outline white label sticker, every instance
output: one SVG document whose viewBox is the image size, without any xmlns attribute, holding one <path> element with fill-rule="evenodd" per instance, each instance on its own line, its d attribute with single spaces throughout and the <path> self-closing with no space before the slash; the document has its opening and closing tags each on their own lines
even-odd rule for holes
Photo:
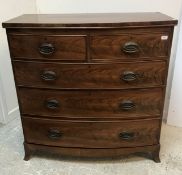
<svg viewBox="0 0 182 175">
<path fill-rule="evenodd" d="M 165 36 L 161 36 L 161 40 L 167 40 L 168 38 L 168 36 L 166 34 Z"/>
</svg>

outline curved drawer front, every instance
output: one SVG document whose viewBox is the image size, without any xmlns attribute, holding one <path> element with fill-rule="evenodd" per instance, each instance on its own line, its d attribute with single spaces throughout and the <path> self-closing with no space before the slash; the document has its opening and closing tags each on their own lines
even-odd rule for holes
<svg viewBox="0 0 182 175">
<path fill-rule="evenodd" d="M 170 44 L 169 42 L 170 40 L 168 34 L 156 34 L 149 33 L 145 34 L 138 34 L 108 35 L 92 36 L 91 39 L 91 58 L 94 60 L 100 59 L 113 60 L 122 60 L 131 61 L 134 59 L 153 59 L 153 60 L 161 58 L 162 59 L 166 59 L 166 58 L 169 54 L 169 50 L 168 48 Z"/>
<path fill-rule="evenodd" d="M 148 120 L 134 121 L 112 122 L 73 122 L 53 120 L 46 120 L 26 118 L 22 118 L 26 142 L 31 143 L 47 145 L 55 146 L 70 147 L 96 148 L 111 148 L 130 147 L 151 145 L 158 144 L 159 133 L 160 129 L 160 120 Z"/>
<path fill-rule="evenodd" d="M 85 46 L 86 37 L 84 36 L 75 36 L 63 35 L 65 36 L 57 35 L 9 35 L 9 48 L 10 46 L 11 55 L 14 59 L 18 58 L 19 59 L 29 59 L 56 60 L 85 60 L 86 56 L 86 44 Z"/>
<path fill-rule="evenodd" d="M 163 99 L 162 101 L 163 92 L 162 89 L 145 90 L 121 91 L 123 90 L 109 91 L 64 91 L 42 90 L 21 88 L 18 92 L 21 109 L 22 114 L 29 114 L 43 116 L 57 117 L 80 118 L 101 118 L 99 119 L 108 118 L 149 118 L 155 116 L 159 116 L 161 113 Z"/>
<path fill-rule="evenodd" d="M 25 86 L 57 89 L 66 88 L 81 88 L 85 89 L 89 88 L 98 89 L 96 88 L 105 89 L 115 88 L 122 89 L 134 88 L 153 87 L 165 85 L 166 73 L 166 62 L 147 62 L 139 63 L 107 64 L 67 64 L 53 63 L 29 62 L 25 62 L 13 61 L 14 71 L 16 79 L 17 85 L 21 85 Z"/>
</svg>

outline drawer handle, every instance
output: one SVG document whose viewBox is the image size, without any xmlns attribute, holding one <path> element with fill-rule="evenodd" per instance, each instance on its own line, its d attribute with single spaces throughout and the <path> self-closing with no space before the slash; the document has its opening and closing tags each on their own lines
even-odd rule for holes
<svg viewBox="0 0 182 175">
<path fill-rule="evenodd" d="M 56 73 L 52 71 L 45 71 L 41 74 L 41 78 L 46 81 L 52 81 L 56 80 Z"/>
<path fill-rule="evenodd" d="M 53 99 L 51 100 L 47 100 L 46 103 L 46 107 L 49 109 L 54 109 L 52 110 L 59 108 L 59 102 L 57 100 Z"/>
<path fill-rule="evenodd" d="M 123 140 L 132 140 L 134 138 L 135 134 L 132 132 L 124 132 L 126 131 L 122 132 L 119 134 L 119 137 Z"/>
<path fill-rule="evenodd" d="M 54 53 L 55 52 L 55 48 L 52 44 L 48 43 L 44 43 L 42 44 L 41 44 L 39 48 L 39 52 L 43 55 L 50 55 Z"/>
<path fill-rule="evenodd" d="M 125 71 L 122 76 L 122 80 L 127 82 L 131 82 L 136 80 L 137 78 L 137 74 L 131 71 Z"/>
<path fill-rule="evenodd" d="M 135 108 L 135 104 L 131 101 L 129 100 L 125 100 L 120 104 L 120 108 L 123 110 L 124 110 L 128 111 L 131 110 Z"/>
<path fill-rule="evenodd" d="M 124 44 L 123 49 L 122 47 L 123 52 L 130 54 L 134 53 L 138 53 L 139 51 L 139 45 L 137 43 L 133 42 L 128 42 Z"/>
<path fill-rule="evenodd" d="M 59 139 L 62 135 L 62 133 L 58 130 L 54 129 L 50 129 L 48 132 L 48 137 L 51 139 L 56 140 L 54 139 Z"/>
</svg>

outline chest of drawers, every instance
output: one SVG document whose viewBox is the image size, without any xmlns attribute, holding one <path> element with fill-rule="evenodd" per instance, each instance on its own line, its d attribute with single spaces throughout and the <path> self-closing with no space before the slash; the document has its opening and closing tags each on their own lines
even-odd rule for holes
<svg viewBox="0 0 182 175">
<path fill-rule="evenodd" d="M 134 13 L 122 14 L 92 14 L 58 15 L 24 15 L 3 23 L 3 27 L 6 28 L 18 98 L 25 141 L 24 143 L 25 151 L 25 160 L 28 160 L 32 154 L 41 151 L 45 151 L 58 154 L 65 156 L 72 156 L 92 158 L 98 158 L 117 157 L 130 154 L 146 155 L 155 161 L 159 163 L 160 137 L 161 121 L 162 117 L 169 60 L 174 27 L 178 21 L 160 13 Z"/>
</svg>

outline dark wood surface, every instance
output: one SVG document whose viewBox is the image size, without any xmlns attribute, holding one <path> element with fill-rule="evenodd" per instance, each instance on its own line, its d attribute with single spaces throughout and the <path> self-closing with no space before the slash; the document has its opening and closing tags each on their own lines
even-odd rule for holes
<svg viewBox="0 0 182 175">
<path fill-rule="evenodd" d="M 123 60 L 128 59 L 126 60 L 133 59 L 140 59 L 144 58 L 147 59 L 151 57 L 153 58 L 151 59 L 155 59 L 158 57 L 164 57 L 164 60 L 168 55 L 169 39 L 163 40 L 160 38 L 165 36 L 169 38 L 169 35 L 164 33 L 163 35 L 162 33 L 156 34 L 152 34 L 146 33 L 148 34 L 138 34 L 108 35 L 104 35 L 92 36 L 90 40 L 91 53 L 91 59 L 125 59 Z M 124 52 L 123 48 L 125 44 L 130 43 L 128 42 L 133 42 L 137 44 L 138 46 L 138 51 L 135 53 L 128 53 Z"/>
<path fill-rule="evenodd" d="M 144 157 L 144 156 L 153 160 L 157 163 L 161 162 L 160 161 L 159 155 L 160 145 L 144 146 L 139 147 L 123 148 L 109 148 L 111 149 L 105 148 L 100 149 L 88 148 L 73 148 L 59 147 L 42 145 L 34 144 L 24 143 L 25 152 L 25 156 L 24 160 L 29 160 L 32 155 L 36 153 L 43 157 L 51 157 L 46 153 L 50 153 L 51 156 L 56 155 L 53 157 L 59 159 L 57 160 L 62 160 L 66 157 L 71 159 L 69 160 L 73 160 L 73 158 L 76 158 L 77 162 L 79 160 L 83 161 L 83 158 L 88 161 L 97 160 L 104 160 L 109 159 L 113 160 L 113 158 L 123 158 L 123 156 L 134 155 Z"/>
<path fill-rule="evenodd" d="M 21 108 L 21 112 L 24 114 L 28 114 L 51 117 L 57 117 L 80 118 L 126 118 L 130 119 L 135 118 L 149 118 L 155 116 L 160 116 L 162 107 L 162 89 L 158 89 L 134 90 L 128 91 L 130 90 L 122 91 L 123 90 L 111 91 L 112 90 L 106 91 L 103 90 L 99 91 L 75 91 L 71 90 L 67 91 L 42 90 L 22 88 L 18 90 Z M 51 108 L 47 106 L 50 100 L 57 100 L 59 104 L 55 109 L 51 109 Z M 131 101 L 134 106 L 126 110 L 123 106 L 127 101 Z"/>
<path fill-rule="evenodd" d="M 171 49 L 174 25 L 176 25 L 177 21 L 167 16 L 160 13 L 129 13 L 119 14 L 110 14 L 34 15 L 25 15 L 3 23 L 3 27 L 6 27 L 19 103 L 25 140 L 25 160 L 28 160 L 34 152 L 44 151 L 62 154 L 60 155 L 95 158 L 116 157 L 123 155 L 142 153 L 148 154 L 154 161 L 159 162 L 160 138 L 161 121 L 163 113 L 164 101 L 169 61 Z"/>
<path fill-rule="evenodd" d="M 37 35 L 31 36 L 33 35 L 12 35 L 10 36 L 9 37 L 9 44 L 11 52 L 12 57 L 17 58 L 37 59 L 50 60 L 85 60 L 86 58 L 86 37 L 84 36 L 72 36 L 66 35 L 68 36 L 64 36 L 52 35 L 54 36 Z M 42 44 L 51 44 L 54 48 L 54 50 L 52 54 L 41 54 L 39 50 L 39 49 Z"/>
<path fill-rule="evenodd" d="M 151 26 L 149 25 L 158 26 L 162 26 L 166 25 L 167 26 L 171 25 L 172 26 L 176 24 L 177 24 L 177 20 L 174 19 L 168 16 L 158 12 L 155 13 L 151 12 L 153 13 L 147 12 L 149 13 L 110 13 L 76 14 L 26 14 L 13 19 L 3 23 L 3 27 L 9 28 L 14 27 L 12 28 L 19 27 L 28 27 L 33 28 L 40 27 L 44 28 L 49 27 L 53 27 L 57 28 L 58 27 L 62 28 L 67 27 L 83 27 L 87 28 L 102 27 L 110 27 L 108 28 L 115 27 L 125 27 L 146 26 Z"/>
<path fill-rule="evenodd" d="M 89 34 L 91 35 L 89 36 L 102 35 L 124 35 L 131 34 L 129 35 L 136 34 L 156 34 L 167 35 L 165 34 L 171 35 L 171 31 L 173 30 L 173 26 L 165 26 L 157 27 L 153 26 L 150 26 L 146 27 L 142 27 L 124 28 L 126 27 L 120 28 L 99 28 L 90 29 L 80 28 L 76 29 L 72 28 L 66 28 L 62 29 L 58 28 L 16 28 L 8 28 L 6 29 L 8 36 L 8 37 L 16 35 L 36 35 L 40 36 L 41 35 L 45 36 L 54 35 L 66 35 L 73 36 L 77 35 L 86 36 Z"/>
<path fill-rule="evenodd" d="M 35 30 L 28 31 L 24 33 L 18 33 L 10 31 L 10 34 L 8 35 L 9 43 L 10 48 L 13 59 L 41 60 L 58 61 L 63 60 L 68 61 L 75 60 L 83 60 L 83 62 L 86 57 L 89 60 L 100 60 L 121 61 L 148 60 L 167 59 L 169 52 L 168 47 L 170 47 L 171 30 L 169 28 L 161 30 L 157 30 L 154 28 L 143 30 L 123 30 L 117 31 L 113 30 L 101 31 L 99 33 L 96 31 L 89 31 L 85 32 L 80 30 L 80 33 L 74 31 L 66 32 L 54 31 L 48 30 L 45 34 L 43 30 L 39 30 L 39 33 Z M 43 44 L 51 44 L 55 48 L 53 53 L 45 55 L 40 53 L 39 47 Z M 124 51 L 124 46 L 128 43 L 133 43 L 137 44 L 137 53 L 128 53 Z"/>
<path fill-rule="evenodd" d="M 32 87 L 56 89 L 118 89 L 142 88 L 151 87 L 158 87 L 166 85 L 166 63 L 161 61 L 159 62 L 141 62 L 133 64 L 133 62 L 127 63 L 118 63 L 110 64 L 112 63 L 90 64 L 82 64 L 78 63 L 74 64 L 54 63 L 36 62 L 14 61 L 13 63 L 17 86 L 24 87 Z M 55 78 L 51 80 L 44 79 L 43 75 L 46 75 L 46 72 L 50 74 L 54 73 Z M 124 77 L 131 74 L 129 73 L 134 73 L 134 80 L 128 81 Z"/>
<path fill-rule="evenodd" d="M 82 122 L 76 121 L 76 122 L 40 119 L 22 118 L 24 128 L 24 132 L 26 136 L 25 141 L 28 143 L 41 144 L 46 145 L 66 147 L 91 148 L 111 148 L 132 147 L 153 145 L 158 144 L 158 140 L 159 134 L 160 124 L 159 120 L 128 121 L 116 122 Z M 59 135 L 52 137 L 56 133 L 61 133 Z M 128 134 L 128 137 L 125 135 Z"/>
</svg>

